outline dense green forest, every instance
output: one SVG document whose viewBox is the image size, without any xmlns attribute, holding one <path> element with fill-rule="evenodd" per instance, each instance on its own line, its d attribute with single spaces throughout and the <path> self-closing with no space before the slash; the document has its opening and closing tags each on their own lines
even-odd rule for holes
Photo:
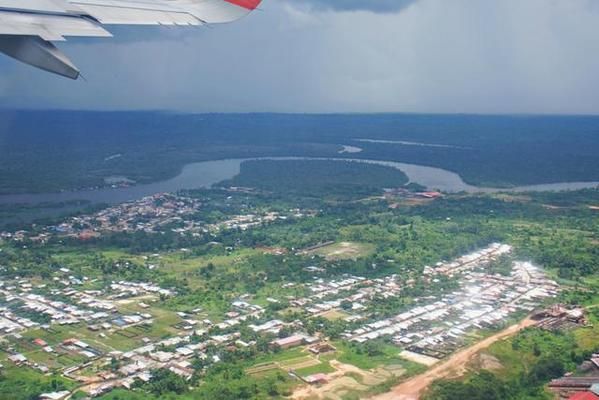
<svg viewBox="0 0 599 400">
<path fill-rule="evenodd" d="M 495 186 L 570 181 L 599 181 L 599 117 L 540 117 L 417 115 L 402 114 L 356 115 L 214 114 L 190 115 L 149 112 L 1 111 L 0 116 L 0 193 L 54 191 L 103 185 L 106 177 L 125 176 L 138 182 L 151 182 L 175 176 L 185 164 L 195 161 L 264 156 L 312 156 L 343 157 L 399 161 L 439 167 L 458 172 L 468 183 Z M 419 142 L 426 144 L 440 144 L 448 147 L 412 145 L 355 141 L 358 139 Z M 340 145 L 353 145 L 363 149 L 361 153 L 339 154 Z"/>
<path fill-rule="evenodd" d="M 232 179 L 219 183 L 223 186 L 235 186 L 256 188 L 274 192 L 300 193 L 306 196 L 326 196 L 335 195 L 364 196 L 381 193 L 383 188 L 393 188 L 403 186 L 408 182 L 408 178 L 400 171 L 394 168 L 355 162 L 291 160 L 280 161 L 266 160 L 242 162 L 240 174 Z"/>
</svg>

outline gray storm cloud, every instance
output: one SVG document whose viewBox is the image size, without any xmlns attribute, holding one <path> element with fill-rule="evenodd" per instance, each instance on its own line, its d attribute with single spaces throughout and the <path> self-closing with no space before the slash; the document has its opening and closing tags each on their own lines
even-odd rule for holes
<svg viewBox="0 0 599 400">
<path fill-rule="evenodd" d="M 337 10 L 346 11 L 363 10 L 381 13 L 395 12 L 400 11 L 417 1 L 418 0 L 295 0 L 299 3 L 304 3 L 312 6 L 318 9 Z"/>
<path fill-rule="evenodd" d="M 274 111 L 287 112 L 403 112 L 550 113 L 599 113 L 599 8 L 594 0 L 487 0 L 420 0 L 398 12 L 375 12 L 371 9 L 344 10 L 351 6 L 312 7 L 300 1 L 265 0 L 262 10 L 237 23 L 205 29 L 197 28 L 110 28 L 119 39 L 74 39 L 58 44 L 82 70 L 87 82 L 65 80 L 0 57 L 0 106 L 11 107 L 113 109 L 161 109 L 198 112 Z M 381 11 L 387 2 L 364 2 Z"/>
</svg>

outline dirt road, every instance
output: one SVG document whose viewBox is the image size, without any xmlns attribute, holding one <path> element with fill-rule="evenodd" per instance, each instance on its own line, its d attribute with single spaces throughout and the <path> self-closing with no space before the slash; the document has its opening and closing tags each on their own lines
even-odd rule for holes
<svg viewBox="0 0 599 400">
<path fill-rule="evenodd" d="M 464 372 L 469 361 L 480 351 L 488 347 L 494 343 L 509 337 L 527 327 L 533 326 L 536 322 L 527 318 L 518 324 L 514 325 L 471 346 L 458 352 L 445 361 L 437 365 L 423 374 L 414 377 L 393 388 L 392 391 L 372 398 L 372 400 L 417 400 L 426 388 L 434 381 L 441 378 L 460 375 Z"/>
</svg>

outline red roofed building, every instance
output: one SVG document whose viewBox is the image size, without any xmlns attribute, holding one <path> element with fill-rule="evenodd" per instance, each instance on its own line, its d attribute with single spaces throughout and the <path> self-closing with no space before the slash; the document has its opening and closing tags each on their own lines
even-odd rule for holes
<svg viewBox="0 0 599 400">
<path fill-rule="evenodd" d="M 599 400 L 599 396 L 598 396 L 592 392 L 588 391 L 586 392 L 578 392 L 571 395 L 568 399 L 569 400 Z"/>
<path fill-rule="evenodd" d="M 289 348 L 298 346 L 303 344 L 305 337 L 302 335 L 293 335 L 286 338 L 275 340 L 271 342 L 274 346 L 278 346 L 282 349 L 287 349 Z"/>
<path fill-rule="evenodd" d="M 328 382 L 328 377 L 326 374 L 320 373 L 316 373 L 318 374 L 311 375 L 305 378 L 305 381 L 310 384 L 324 384 Z"/>
</svg>

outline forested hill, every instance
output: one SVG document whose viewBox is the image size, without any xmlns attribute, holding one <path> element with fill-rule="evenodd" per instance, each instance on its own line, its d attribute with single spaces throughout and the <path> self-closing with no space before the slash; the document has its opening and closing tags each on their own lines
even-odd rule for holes
<svg viewBox="0 0 599 400">
<path fill-rule="evenodd" d="M 599 117 L 577 117 L 430 115 L 387 114 L 371 115 L 199 114 L 192 115 L 151 112 L 0 111 L 0 193 L 48 191 L 102 185 L 105 177 L 123 175 L 139 182 L 162 180 L 176 175 L 184 164 L 195 161 L 236 157 L 303 155 L 353 157 L 408 162 L 445 168 L 459 173 L 468 183 L 493 186 L 572 181 L 599 181 Z M 340 144 L 363 148 L 361 153 L 339 154 Z"/>
</svg>

